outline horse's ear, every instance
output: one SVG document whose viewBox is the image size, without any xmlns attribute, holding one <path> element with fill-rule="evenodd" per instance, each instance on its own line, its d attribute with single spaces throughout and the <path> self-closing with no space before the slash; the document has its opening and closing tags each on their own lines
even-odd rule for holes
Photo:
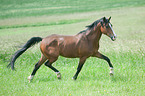
<svg viewBox="0 0 145 96">
<path fill-rule="evenodd" d="M 101 25 L 103 28 L 103 22 L 101 20 Z"/>
<path fill-rule="evenodd" d="M 101 21 L 101 26 L 104 27 L 103 24 L 104 23 L 106 23 L 106 17 L 103 17 L 103 21 Z"/>
<path fill-rule="evenodd" d="M 108 20 L 110 21 L 111 17 L 111 15 Z"/>
<path fill-rule="evenodd" d="M 103 16 L 103 21 L 106 22 L 106 18 L 104 17 Z"/>
</svg>

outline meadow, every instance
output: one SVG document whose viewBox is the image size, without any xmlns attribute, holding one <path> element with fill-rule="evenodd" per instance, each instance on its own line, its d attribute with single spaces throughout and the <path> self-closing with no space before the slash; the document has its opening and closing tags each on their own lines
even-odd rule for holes
<svg viewBox="0 0 145 96">
<path fill-rule="evenodd" d="M 118 96 L 144 96 L 145 90 L 145 23 L 145 0 L 61 0 L 45 0 L 41 1 L 35 0 L 0 0 L 0 53 L 0 95 L 3 96 L 34 96 L 34 95 L 38 96 L 42 95 L 43 96 L 111 96 L 109 95 Z M 74 35 L 81 31 L 85 29 L 85 26 L 90 24 L 104 16 L 108 17 L 112 16 L 111 22 L 113 25 L 113 29 L 117 35 L 117 41 L 111 41 L 111 39 L 104 35 L 102 37 L 100 41 L 100 47 L 99 51 L 105 55 L 109 57 L 114 67 L 114 76 L 112 77 L 109 76 L 109 68 L 108 63 L 104 61 L 96 58 L 89 58 L 86 62 L 81 71 L 76 81 L 72 80 L 72 78 L 76 71 L 79 59 L 75 59 L 60 57 L 53 65 L 60 71 L 62 75 L 62 79 L 58 80 L 55 73 L 44 65 L 39 69 L 31 83 L 28 82 L 27 78 L 31 73 L 34 67 L 35 63 L 40 59 L 41 53 L 39 47 L 40 44 L 35 45 L 18 58 L 15 64 L 16 70 L 17 71 L 13 71 L 7 68 L 7 64 L 8 64 L 11 57 L 14 53 L 32 37 L 37 36 L 41 37 L 45 37 L 51 34 Z"/>
</svg>

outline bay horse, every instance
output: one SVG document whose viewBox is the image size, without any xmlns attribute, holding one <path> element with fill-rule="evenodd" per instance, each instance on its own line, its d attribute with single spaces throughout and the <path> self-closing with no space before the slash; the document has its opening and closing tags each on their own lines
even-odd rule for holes
<svg viewBox="0 0 145 96">
<path fill-rule="evenodd" d="M 11 60 L 8 66 L 11 66 L 12 69 L 14 69 L 14 64 L 16 59 L 29 48 L 35 44 L 41 41 L 40 48 L 41 52 L 41 56 L 40 60 L 36 63 L 34 68 L 31 74 L 28 78 L 29 82 L 32 80 L 36 72 L 45 61 L 45 65 L 51 69 L 57 74 L 57 78 L 60 79 L 61 79 L 61 73 L 54 67 L 51 65 L 58 59 L 59 55 L 60 55 L 64 57 L 71 58 L 79 58 L 79 62 L 76 73 L 75 74 L 73 77 L 74 80 L 76 80 L 78 75 L 80 72 L 87 58 L 91 57 L 95 57 L 106 60 L 108 62 L 110 69 L 110 75 L 113 76 L 113 66 L 110 61 L 110 59 L 106 56 L 102 54 L 98 51 L 99 47 L 99 41 L 102 35 L 103 34 L 104 34 L 111 38 L 112 41 L 116 40 L 116 36 L 117 37 L 112 28 L 112 24 L 110 22 L 111 17 L 108 18 L 104 17 L 100 19 L 87 26 L 86 25 L 87 29 L 82 31 L 77 34 L 73 36 L 56 35 L 56 34 L 51 35 L 44 38 L 38 37 L 33 37 L 29 40 L 27 42 L 24 46 L 13 55 Z"/>
</svg>

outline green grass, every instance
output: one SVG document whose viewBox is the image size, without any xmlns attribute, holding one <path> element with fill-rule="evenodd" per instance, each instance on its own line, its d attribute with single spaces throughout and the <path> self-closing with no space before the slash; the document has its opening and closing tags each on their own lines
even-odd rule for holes
<svg viewBox="0 0 145 96">
<path fill-rule="evenodd" d="M 86 12 L 100 10 L 108 10 L 113 8 L 130 7 L 139 6 L 143 6 L 145 3 L 145 1 L 143 0 L 108 0 L 72 0 L 45 0 L 41 1 L 37 0 L 28 0 L 30 1 L 22 0 L 0 0 L 0 19 L 11 18 L 16 18 L 25 17 L 34 16 L 51 15 L 58 14 L 56 15 L 64 14 Z"/>
<path fill-rule="evenodd" d="M 145 90 L 145 52 L 145 26 L 145 12 L 144 1 L 140 0 L 135 3 L 131 3 L 135 1 L 126 0 L 128 1 L 115 1 L 111 0 L 107 1 L 102 0 L 102 4 L 99 0 L 98 2 L 98 6 L 102 6 L 106 3 L 106 7 L 103 9 L 93 9 L 96 1 L 84 1 L 78 10 L 79 11 L 73 11 L 73 8 L 66 8 L 62 6 L 79 6 L 74 4 L 80 4 L 81 0 L 77 2 L 77 1 L 57 2 L 55 6 L 52 5 L 55 0 L 53 0 L 47 4 L 45 0 L 42 2 L 34 0 L 18 0 L 17 3 L 12 0 L 1 0 L 1 12 L 7 13 L 7 10 L 12 11 L 17 10 L 14 15 L 10 14 L 0 16 L 1 19 L 0 22 L 1 27 L 0 32 L 0 82 L 0 95 L 3 96 L 17 95 L 22 96 L 41 96 L 39 95 L 46 96 L 99 96 L 97 95 L 104 96 L 144 96 Z M 118 37 L 116 41 L 112 42 L 107 36 L 103 35 L 100 42 L 100 47 L 99 51 L 105 55 L 109 57 L 114 66 L 114 70 L 115 74 L 113 78 L 109 76 L 109 68 L 107 62 L 96 58 L 88 58 L 80 73 L 77 80 L 75 81 L 71 79 L 76 71 L 79 59 L 71 59 L 65 58 L 60 56 L 58 60 L 53 65 L 61 72 L 62 76 L 62 80 L 58 80 L 55 73 L 44 65 L 43 64 L 36 74 L 36 75 L 31 83 L 28 83 L 27 77 L 31 74 L 35 64 L 39 59 L 41 55 L 39 48 L 39 44 L 31 48 L 18 58 L 15 64 L 16 72 L 6 68 L 7 65 L 12 54 L 19 49 L 20 46 L 26 43 L 27 40 L 34 36 L 46 37 L 51 34 L 61 34 L 72 35 L 76 34 L 82 30 L 84 30 L 86 25 L 87 25 L 104 16 L 108 17 L 112 15 L 112 20 L 113 28 Z M 45 14 L 48 16 L 42 16 L 43 11 L 35 17 L 34 13 L 42 10 L 41 8 L 48 8 L 51 7 L 53 12 L 55 9 L 58 13 L 49 14 Z M 30 10 L 27 15 L 21 13 L 18 9 L 24 11 L 29 8 Z M 120 3 L 113 8 L 108 9 L 110 4 L 115 4 Z M 41 7 L 39 11 L 33 10 L 38 7 Z M 86 8 L 86 11 L 82 11 L 81 9 L 82 8 Z M 29 12 L 32 12 L 32 17 L 28 17 L 30 16 Z M 39 3 L 43 6 L 38 6 Z M 21 16 L 17 14 L 20 12 Z M 68 14 L 72 12 L 74 14 Z M 62 10 L 63 8 L 67 11 Z M 60 9 L 62 12 L 59 13 Z M 87 8 L 87 6 L 92 6 Z"/>
<path fill-rule="evenodd" d="M 47 26 L 58 25 L 71 24 L 83 21 L 86 21 L 83 19 L 74 19 L 72 20 L 63 20 L 55 22 L 50 22 L 46 23 L 42 22 L 44 23 L 39 23 L 35 24 L 37 23 L 33 24 L 28 24 L 16 25 L 12 25 L 0 26 L 0 29 L 4 29 L 15 28 L 21 28 L 30 27 L 34 27 Z"/>
</svg>

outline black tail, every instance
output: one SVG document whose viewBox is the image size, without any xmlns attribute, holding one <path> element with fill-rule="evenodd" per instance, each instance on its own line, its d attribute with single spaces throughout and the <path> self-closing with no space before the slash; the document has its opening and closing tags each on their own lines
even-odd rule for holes
<svg viewBox="0 0 145 96">
<path fill-rule="evenodd" d="M 10 62 L 7 67 L 10 67 L 10 65 L 13 71 L 14 69 L 14 64 L 17 58 L 29 48 L 37 43 L 38 43 L 43 40 L 42 39 L 41 37 L 32 37 L 31 39 L 27 41 L 27 42 L 23 47 L 23 48 L 17 51 L 12 57 Z"/>
</svg>

